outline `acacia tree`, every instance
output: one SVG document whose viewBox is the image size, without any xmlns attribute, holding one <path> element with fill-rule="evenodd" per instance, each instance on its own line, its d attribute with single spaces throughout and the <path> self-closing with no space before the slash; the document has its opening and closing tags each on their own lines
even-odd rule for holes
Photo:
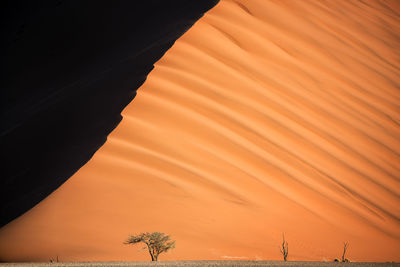
<svg viewBox="0 0 400 267">
<path fill-rule="evenodd" d="M 148 250 L 152 261 L 158 261 L 158 257 L 161 253 L 169 251 L 171 249 L 175 248 L 175 241 L 171 241 L 170 236 L 166 235 L 163 233 L 158 232 L 154 232 L 150 233 L 146 232 L 145 233 L 141 233 L 137 235 L 132 235 L 123 243 L 126 244 L 134 244 L 142 242 L 142 243 L 146 244 Z"/>
<path fill-rule="evenodd" d="M 284 233 L 282 233 L 283 240 L 280 250 L 283 256 L 285 262 L 286 260 L 287 262 L 288 250 L 288 243 L 289 242 L 285 241 Z"/>
</svg>

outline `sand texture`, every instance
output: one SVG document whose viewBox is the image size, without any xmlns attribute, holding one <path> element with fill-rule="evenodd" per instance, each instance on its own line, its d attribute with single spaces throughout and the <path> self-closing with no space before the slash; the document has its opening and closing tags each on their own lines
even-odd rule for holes
<svg viewBox="0 0 400 267">
<path fill-rule="evenodd" d="M 400 5 L 398 1 L 309 1 L 223 0 L 202 18 L 159 60 L 134 99 L 123 112 L 123 120 L 92 159 L 56 191 L 27 213 L 0 229 L 0 260 L 46 260 L 58 256 L 65 261 L 122 260 L 148 260 L 149 256 L 141 247 L 124 245 L 123 241 L 131 234 L 146 231 L 159 231 L 167 233 L 176 241 L 176 249 L 160 256 L 160 260 L 281 260 L 279 248 L 283 231 L 289 244 L 289 260 L 330 260 L 341 256 L 344 241 L 349 242 L 348 258 L 354 261 L 400 261 L 400 29 Z"/>
</svg>

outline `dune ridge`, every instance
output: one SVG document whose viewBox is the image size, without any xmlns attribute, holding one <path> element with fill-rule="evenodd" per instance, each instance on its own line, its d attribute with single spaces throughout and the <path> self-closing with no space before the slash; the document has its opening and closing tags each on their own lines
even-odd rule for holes
<svg viewBox="0 0 400 267">
<path fill-rule="evenodd" d="M 400 5 L 395 1 L 306 1 L 222 0 L 181 37 L 156 64 L 135 98 L 122 113 L 123 120 L 92 159 L 56 191 L 29 212 L 0 229 L 0 258 L 8 260 L 45 260 L 52 255 L 60 255 L 69 260 L 145 260 L 148 256 L 142 250 L 122 245 L 123 240 L 131 233 L 145 231 L 161 231 L 170 234 L 177 242 L 177 248 L 160 258 L 172 260 L 237 258 L 255 260 L 281 260 L 278 248 L 283 231 L 290 245 L 289 260 L 330 260 L 340 256 L 344 240 L 351 244 L 347 255 L 351 260 L 368 261 L 385 261 L 400 260 L 400 101 L 399 81 L 400 43 Z"/>
</svg>

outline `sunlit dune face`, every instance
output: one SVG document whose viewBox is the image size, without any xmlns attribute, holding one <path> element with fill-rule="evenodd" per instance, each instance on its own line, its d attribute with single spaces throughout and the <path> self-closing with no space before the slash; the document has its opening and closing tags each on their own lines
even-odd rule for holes
<svg viewBox="0 0 400 267">
<path fill-rule="evenodd" d="M 138 246 L 127 246 L 122 243 L 132 232 L 157 231 L 168 233 L 176 242 L 176 249 L 160 256 L 160 260 L 221 259 L 282 260 L 279 250 L 283 232 L 289 244 L 289 260 L 331 260 L 342 255 L 343 242 L 350 242 L 346 257 L 355 261 L 400 261 L 400 93 L 399 89 L 400 7 L 397 1 L 309 1 L 223 0 L 202 18 L 158 61 L 134 100 L 123 112 L 123 120 L 92 159 L 62 186 L 33 209 L 0 230 L 0 258 L 7 260 L 46 260 L 57 255 L 63 260 L 148 260 L 149 256 Z"/>
</svg>

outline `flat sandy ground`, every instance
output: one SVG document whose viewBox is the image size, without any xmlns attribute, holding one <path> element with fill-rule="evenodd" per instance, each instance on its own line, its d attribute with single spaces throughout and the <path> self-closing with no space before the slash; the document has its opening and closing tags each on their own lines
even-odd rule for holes
<svg viewBox="0 0 400 267">
<path fill-rule="evenodd" d="M 313 267 L 336 266 L 366 267 L 379 266 L 400 266 L 400 263 L 393 263 L 389 262 L 385 263 L 361 262 L 344 263 L 328 262 L 317 262 L 295 261 L 284 262 L 278 261 L 167 261 L 163 262 L 158 262 L 77 262 L 55 263 L 6 263 L 0 264 L 0 266 L 70 266 L 111 266 L 115 267 L 120 266 L 299 266 L 303 267 L 308 266 Z"/>
</svg>

